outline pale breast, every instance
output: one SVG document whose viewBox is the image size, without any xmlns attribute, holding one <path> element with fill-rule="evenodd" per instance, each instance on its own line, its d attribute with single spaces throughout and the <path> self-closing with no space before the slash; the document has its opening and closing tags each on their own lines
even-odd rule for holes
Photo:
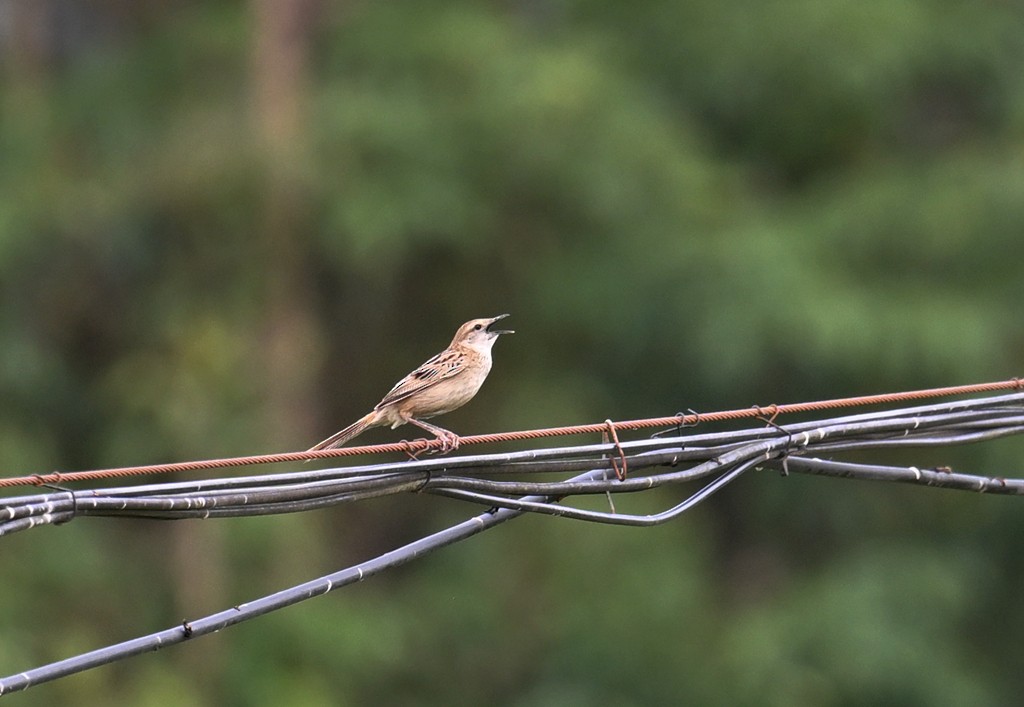
<svg viewBox="0 0 1024 707">
<path fill-rule="evenodd" d="M 481 387 L 491 368 L 491 360 L 489 356 L 472 355 L 474 360 L 456 375 L 440 381 L 429 387 L 417 392 L 398 406 L 402 412 L 419 419 L 423 419 L 446 413 L 461 407 L 474 397 Z"/>
</svg>

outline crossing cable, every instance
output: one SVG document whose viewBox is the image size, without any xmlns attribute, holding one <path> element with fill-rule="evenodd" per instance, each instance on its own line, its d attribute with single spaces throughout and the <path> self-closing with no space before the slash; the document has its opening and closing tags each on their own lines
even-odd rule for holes
<svg viewBox="0 0 1024 707">
<path fill-rule="evenodd" d="M 483 513 L 351 567 L 167 629 L 0 678 L 0 696 L 132 656 L 190 640 L 352 584 L 530 512 L 604 523 L 645 526 L 665 522 L 687 511 L 755 467 L 786 468 L 791 472 L 899 482 L 1000 494 L 1024 494 L 1024 479 L 966 475 L 945 467 L 929 469 L 862 464 L 811 456 L 855 449 L 949 445 L 984 441 L 1024 433 L 1024 392 L 783 425 L 773 422 L 779 410 L 757 409 L 755 416 L 771 416 L 773 427 L 684 435 L 679 416 L 663 419 L 677 436 L 495 454 L 457 457 L 245 477 L 199 480 L 47 494 L 0 499 L 0 535 L 18 523 L 48 524 L 87 514 L 178 518 L 293 511 L 356 500 L 373 495 L 411 491 L 448 496 L 486 506 Z M 704 481 L 703 486 L 667 510 L 647 515 L 610 513 L 574 508 L 562 502 L 572 495 L 633 492 L 692 481 Z M 563 481 L 519 481 L 524 472 L 546 474 L 590 464 L 590 468 Z M 608 475 L 609 469 L 628 467 L 629 475 L 621 479 Z M 593 430 L 608 429 L 605 422 Z"/>
<path fill-rule="evenodd" d="M 516 495 L 533 494 L 568 496 L 630 493 L 703 479 L 749 459 L 785 470 L 792 459 L 859 449 L 962 444 L 1020 433 L 1024 428 L 1024 393 L 856 414 L 831 419 L 671 437 L 658 434 L 646 439 L 476 455 L 468 455 L 280 473 L 77 490 L 60 489 L 52 493 L 0 498 L 0 536 L 40 526 L 66 522 L 76 517 L 95 516 L 173 519 L 253 516 L 311 510 L 388 495 L 413 492 L 453 497 L 494 507 L 526 508 L 515 503 Z M 658 521 L 632 519 L 626 514 L 575 511 L 561 504 L 531 511 L 614 524 L 646 524 Z M 953 478 L 927 477 L 930 485 L 1014 493 L 1018 482 L 982 482 L 978 476 L 957 486 Z M 615 471 L 616 475 L 583 481 L 546 480 L 543 475 L 589 470 Z M 836 466 L 811 468 L 805 460 L 800 471 L 837 476 Z M 864 475 L 854 466 L 843 467 L 855 478 Z M 738 450 L 754 450 L 747 456 L 736 456 Z M 542 475 L 541 479 L 523 480 L 526 475 Z"/>
</svg>

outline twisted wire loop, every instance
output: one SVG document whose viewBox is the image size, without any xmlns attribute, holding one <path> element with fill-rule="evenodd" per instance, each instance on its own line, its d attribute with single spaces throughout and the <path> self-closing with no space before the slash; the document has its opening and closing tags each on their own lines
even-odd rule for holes
<svg viewBox="0 0 1024 707">
<path fill-rule="evenodd" d="M 171 519 L 233 517 L 299 512 L 401 493 L 444 496 L 483 507 L 482 513 L 361 563 L 201 618 L 190 619 L 161 631 L 0 678 L 0 696 L 118 660 L 196 638 L 327 593 L 465 539 L 527 513 L 605 524 L 648 527 L 672 521 L 758 467 L 828 477 L 895 482 L 982 493 L 1024 495 L 1024 479 L 964 474 L 947 467 L 924 468 L 843 461 L 843 452 L 959 445 L 1024 434 L 1024 385 L 1017 378 L 1010 382 L 863 398 L 692 415 L 694 423 L 761 416 L 765 426 L 683 435 L 681 425 L 676 436 L 621 440 L 619 431 L 679 425 L 679 416 L 462 438 L 462 444 L 558 436 L 576 432 L 603 433 L 603 443 L 484 454 L 437 457 L 242 477 L 228 477 L 70 491 L 59 486 L 51 493 L 0 498 L 0 536 L 84 516 L 102 516 Z M 199 462 L 108 470 L 106 476 L 80 476 L 84 471 L 22 477 L 23 482 L 45 489 L 50 480 L 70 481 L 131 475 L 140 469 L 165 471 L 302 460 L 386 451 L 397 452 L 438 448 L 439 443 L 429 441 L 332 450 L 327 453 L 295 453 Z M 572 505 L 573 497 L 635 493 L 687 483 L 698 487 L 676 504 L 655 513 L 621 512 L 612 505 L 607 512 Z M 775 416 L 788 412 L 835 408 L 867 400 L 874 403 L 980 391 L 1015 389 L 1011 394 L 860 413 L 779 425 Z M 613 480 L 608 473 L 609 463 L 617 474 Z"/>
<path fill-rule="evenodd" d="M 689 407 L 685 413 L 681 411 L 676 413 L 675 417 L 674 427 L 658 431 L 651 434 L 651 438 L 661 437 L 675 431 L 676 436 L 682 436 L 684 428 L 690 428 L 699 426 L 702 420 L 701 414 Z"/>
<path fill-rule="evenodd" d="M 773 403 L 765 407 L 758 405 L 753 405 L 752 408 L 755 412 L 755 417 L 763 421 L 770 426 L 775 424 L 775 419 L 779 416 L 780 412 L 779 406 Z"/>
<path fill-rule="evenodd" d="M 609 458 L 616 477 L 619 481 L 624 481 L 628 472 L 628 462 L 624 451 L 619 441 L 618 435 L 614 423 L 609 419 L 605 419 L 606 428 L 602 435 L 603 441 L 608 444 L 609 438 L 613 444 L 618 455 L 618 460 L 614 456 Z"/>
<path fill-rule="evenodd" d="M 766 426 L 773 428 L 786 437 L 786 443 L 782 450 L 778 453 L 777 458 L 781 464 L 781 476 L 789 476 L 789 471 L 787 461 L 795 446 L 793 433 L 775 421 L 779 414 L 777 405 L 773 404 L 768 406 L 769 414 L 766 414 L 763 409 L 758 406 L 753 406 L 760 413 L 756 418 L 766 423 Z"/>
</svg>

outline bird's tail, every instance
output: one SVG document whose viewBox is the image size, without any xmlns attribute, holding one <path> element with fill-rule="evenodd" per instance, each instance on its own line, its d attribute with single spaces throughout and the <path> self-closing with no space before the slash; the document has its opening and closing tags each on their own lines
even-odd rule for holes
<svg viewBox="0 0 1024 707">
<path fill-rule="evenodd" d="M 314 451 L 330 449 L 341 447 L 347 442 L 361 433 L 368 428 L 374 426 L 377 420 L 375 410 L 355 422 L 312 447 L 307 451 Z"/>
</svg>

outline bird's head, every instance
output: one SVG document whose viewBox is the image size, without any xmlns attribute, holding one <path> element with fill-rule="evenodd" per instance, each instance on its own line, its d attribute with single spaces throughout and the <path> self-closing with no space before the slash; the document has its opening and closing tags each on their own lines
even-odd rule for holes
<svg viewBox="0 0 1024 707">
<path fill-rule="evenodd" d="M 461 326 L 452 341 L 452 346 L 466 346 L 483 351 L 489 351 L 498 337 L 503 334 L 511 334 L 515 331 L 494 328 L 495 324 L 509 315 L 503 314 L 495 317 L 470 320 Z"/>
</svg>

